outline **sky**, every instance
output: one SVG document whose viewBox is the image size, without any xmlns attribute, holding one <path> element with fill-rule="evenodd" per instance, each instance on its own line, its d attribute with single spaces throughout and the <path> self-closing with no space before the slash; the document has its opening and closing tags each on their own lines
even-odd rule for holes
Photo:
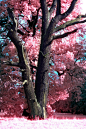
<svg viewBox="0 0 86 129">
<path fill-rule="evenodd" d="M 82 9 L 81 12 L 82 14 L 86 14 L 86 0 L 81 0 L 82 2 L 82 4 L 80 5 Z"/>
</svg>

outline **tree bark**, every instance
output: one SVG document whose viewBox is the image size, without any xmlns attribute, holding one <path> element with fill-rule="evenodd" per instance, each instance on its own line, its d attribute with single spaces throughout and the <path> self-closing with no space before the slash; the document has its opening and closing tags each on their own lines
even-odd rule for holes
<svg viewBox="0 0 86 129">
<path fill-rule="evenodd" d="M 49 86 L 48 79 L 48 75 L 50 67 L 49 66 L 50 52 L 50 46 L 46 47 L 43 47 L 42 44 L 44 43 L 41 43 L 39 55 L 38 64 L 36 77 L 35 90 L 36 95 L 38 103 L 40 103 L 42 110 L 43 113 L 41 114 L 46 114 L 45 109 L 46 109 L 47 99 Z M 42 40 L 41 42 L 43 42 Z"/>
<path fill-rule="evenodd" d="M 27 53 L 23 45 L 22 46 L 22 42 L 19 38 L 16 31 L 9 30 L 8 35 L 8 36 L 14 44 L 16 47 L 18 54 L 19 60 L 18 67 L 20 67 L 22 73 L 22 77 L 24 89 L 27 100 L 28 106 L 29 106 L 31 110 L 31 114 L 33 117 L 34 119 L 36 115 L 37 116 L 41 117 L 42 115 L 41 107 L 40 107 L 39 103 L 38 103 L 35 95 L 34 90 L 32 83 L 32 81 L 30 73 L 30 68 L 29 59 L 27 55 Z"/>
</svg>

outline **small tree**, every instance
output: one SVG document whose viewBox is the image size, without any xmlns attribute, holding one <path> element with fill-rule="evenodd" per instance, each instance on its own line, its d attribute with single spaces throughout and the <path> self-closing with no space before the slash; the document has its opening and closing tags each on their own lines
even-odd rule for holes
<svg viewBox="0 0 86 129">
<path fill-rule="evenodd" d="M 36 67 L 32 65 L 31 64 L 28 57 L 26 49 L 23 44 L 22 40 L 19 38 L 18 34 L 19 32 L 22 36 L 23 35 L 25 34 L 20 30 L 18 28 L 18 22 L 16 18 L 12 9 L 8 7 L 7 9 L 9 17 L 11 18 L 11 23 L 7 23 L 9 24 L 4 27 L 9 30 L 7 36 L 8 37 L 9 37 L 15 46 L 16 47 L 19 59 L 19 61 L 17 62 L 10 61 L 4 62 L 7 64 L 12 66 L 16 66 L 20 68 L 22 73 L 22 78 L 24 89 L 25 94 L 27 99 L 28 106 L 29 106 L 31 111 L 31 115 L 32 115 L 34 119 L 36 115 L 37 116 L 44 118 L 46 117 L 46 108 L 48 92 L 49 87 L 48 80 L 48 75 L 50 68 L 49 62 L 50 58 L 50 56 L 51 44 L 53 40 L 65 37 L 72 33 L 76 32 L 78 30 L 76 29 L 72 30 L 74 31 L 63 33 L 65 34 L 56 35 L 55 33 L 72 25 L 79 24 L 77 23 L 82 23 L 86 22 L 86 20 L 81 19 L 86 17 L 86 15 L 80 15 L 76 18 L 72 20 L 62 24 L 62 25 L 57 26 L 59 22 L 66 18 L 73 10 L 75 6 L 75 5 L 78 0 L 72 0 L 71 4 L 67 11 L 66 11 L 63 13 L 61 13 L 61 0 L 53 0 L 53 1 L 48 11 L 49 2 L 48 4 L 46 1 L 47 0 L 40 0 L 41 7 L 37 10 L 39 11 L 41 8 L 42 12 L 42 19 L 41 38 L 40 48 L 39 52 L 38 63 L 37 67 Z M 28 20 L 29 26 L 32 30 L 33 28 L 33 37 L 35 34 L 35 28 L 37 21 L 36 21 L 38 18 L 38 12 L 35 20 L 33 16 L 32 19 L 32 21 Z M 30 69 L 30 67 L 36 69 L 36 74 L 35 91 L 34 89 L 31 76 Z M 56 12 L 54 17 L 51 17 L 53 12 L 56 8 Z M 1 26 L 3 22 L 2 20 L 1 24 Z M 28 29 L 27 32 L 29 33 Z"/>
</svg>

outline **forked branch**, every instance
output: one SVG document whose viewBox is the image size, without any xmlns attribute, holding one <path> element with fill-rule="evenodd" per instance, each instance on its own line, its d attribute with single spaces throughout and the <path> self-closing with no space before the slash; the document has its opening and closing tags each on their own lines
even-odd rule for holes
<svg viewBox="0 0 86 129">
<path fill-rule="evenodd" d="M 86 17 L 86 13 L 85 15 L 80 15 L 76 18 L 74 20 L 68 21 L 65 23 L 59 26 L 54 29 L 54 33 L 62 29 L 64 29 L 69 26 L 74 25 L 79 23 L 83 23 L 86 22 L 86 20 L 79 21 L 82 19 L 80 18 L 85 18 Z"/>
<path fill-rule="evenodd" d="M 52 36 L 51 40 L 46 46 L 50 45 L 51 44 L 53 40 L 66 37 L 71 34 L 75 33 L 78 29 L 76 29 L 70 32 L 65 33 L 60 35 L 56 35 Z"/>
<path fill-rule="evenodd" d="M 50 13 L 50 17 L 52 13 L 53 12 L 57 4 L 57 0 L 53 0 L 52 6 L 51 7 L 49 11 Z"/>
</svg>

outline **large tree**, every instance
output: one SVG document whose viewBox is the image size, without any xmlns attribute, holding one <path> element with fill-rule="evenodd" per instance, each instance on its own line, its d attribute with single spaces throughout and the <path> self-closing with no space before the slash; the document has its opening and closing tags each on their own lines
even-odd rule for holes
<svg viewBox="0 0 86 129">
<path fill-rule="evenodd" d="M 86 16 L 86 15 L 79 15 L 74 19 L 61 24 L 58 23 L 60 22 L 68 16 L 70 15 L 74 8 L 76 3 L 79 0 L 72 0 L 72 1 L 69 8 L 63 13 L 61 13 L 61 0 L 55 0 L 47 2 L 46 0 L 40 0 L 40 2 L 38 2 L 42 5 L 38 8 L 36 17 L 33 13 L 33 15 L 31 20 L 27 20 L 30 30 L 31 30 L 32 28 L 33 32 L 32 36 L 34 36 L 36 32 L 36 25 L 38 18 L 38 14 L 41 9 L 42 11 L 42 18 L 41 37 L 40 49 L 39 51 L 38 62 L 37 67 L 32 65 L 27 54 L 26 48 L 24 47 L 23 42 L 19 36 L 18 33 L 22 35 L 22 38 L 26 34 L 19 29 L 18 28 L 18 20 L 17 20 L 13 11 L 14 10 L 9 7 L 11 6 L 8 6 L 7 11 L 9 16 L 11 20 L 11 22 L 7 22 L 7 16 L 4 20 L 1 20 L 1 25 L 2 25 L 6 22 L 5 28 L 9 30 L 8 31 L 7 37 L 9 37 L 15 46 L 17 50 L 19 60 L 16 62 L 10 61 L 4 62 L 7 64 L 13 66 L 19 67 L 21 70 L 22 74 L 22 78 L 24 89 L 25 94 L 27 99 L 28 107 L 30 107 L 31 113 L 34 119 L 36 115 L 37 116 L 44 118 L 46 117 L 46 108 L 48 92 L 49 88 L 48 79 L 48 75 L 50 68 L 49 60 L 50 60 L 51 45 L 53 41 L 53 40 L 66 37 L 67 36 L 77 31 L 77 29 L 73 29 L 72 31 L 67 32 L 63 34 L 56 35 L 55 33 L 68 27 L 79 23 L 83 23 L 86 22 L 85 18 Z M 35 90 L 33 86 L 31 73 L 30 69 L 35 69 L 36 71 Z M 28 36 L 30 33 L 30 31 L 29 31 L 23 27 L 24 30 L 27 31 Z M 54 17 L 52 17 L 53 12 L 55 12 L 55 13 Z M 29 3 L 30 5 L 30 0 Z"/>
</svg>

